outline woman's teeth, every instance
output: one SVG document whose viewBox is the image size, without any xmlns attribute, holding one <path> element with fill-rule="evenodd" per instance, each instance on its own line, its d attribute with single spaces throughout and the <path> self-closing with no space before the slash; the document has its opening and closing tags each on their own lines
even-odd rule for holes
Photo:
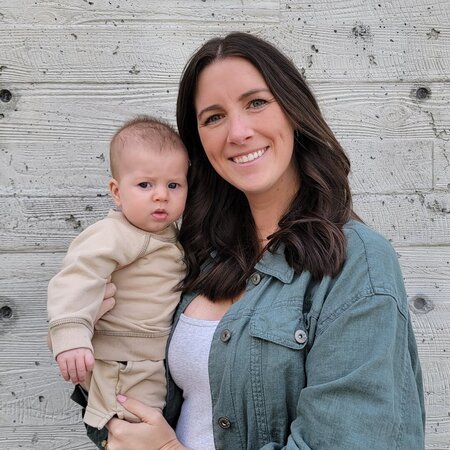
<svg viewBox="0 0 450 450">
<path fill-rule="evenodd" d="M 252 161 L 260 157 L 265 153 L 266 149 L 266 148 L 253 152 L 249 154 L 233 158 L 232 157 L 233 162 L 240 164 Z"/>
</svg>

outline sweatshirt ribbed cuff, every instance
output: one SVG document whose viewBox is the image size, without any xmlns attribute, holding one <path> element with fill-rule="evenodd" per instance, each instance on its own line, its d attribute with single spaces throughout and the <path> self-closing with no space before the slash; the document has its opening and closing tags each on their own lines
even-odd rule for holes
<svg viewBox="0 0 450 450">
<path fill-rule="evenodd" d="M 93 352 L 92 342 L 91 344 L 92 333 L 87 326 L 79 323 L 67 323 L 53 324 L 51 322 L 49 327 L 53 354 L 55 358 L 62 352 L 78 348 L 88 348 Z"/>
</svg>

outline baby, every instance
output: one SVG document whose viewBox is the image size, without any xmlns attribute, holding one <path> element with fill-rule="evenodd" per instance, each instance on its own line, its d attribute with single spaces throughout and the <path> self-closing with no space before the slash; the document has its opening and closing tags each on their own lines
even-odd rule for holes
<svg viewBox="0 0 450 450">
<path fill-rule="evenodd" d="M 92 377 L 88 383 L 89 397 L 84 422 L 100 430 L 113 416 L 136 422 L 138 418 L 126 411 L 116 400 L 116 395 L 122 393 L 141 400 L 147 404 L 162 410 L 165 404 L 166 384 L 164 364 L 166 343 L 170 329 L 174 310 L 180 300 L 176 287 L 184 275 L 183 253 L 177 238 L 176 222 L 183 213 L 187 194 L 188 154 L 180 138 L 170 125 L 147 116 L 141 116 L 126 123 L 115 133 L 110 145 L 110 159 L 112 178 L 109 182 L 109 190 L 119 211 L 110 211 L 107 217 L 90 226 L 72 242 L 64 259 L 62 270 L 50 281 L 48 289 L 48 306 L 49 328 L 52 350 L 64 379 L 77 383 L 83 381 L 93 365 Z M 95 318 L 104 297 L 105 285 L 110 275 L 117 288 L 115 307 L 94 324 Z"/>
</svg>

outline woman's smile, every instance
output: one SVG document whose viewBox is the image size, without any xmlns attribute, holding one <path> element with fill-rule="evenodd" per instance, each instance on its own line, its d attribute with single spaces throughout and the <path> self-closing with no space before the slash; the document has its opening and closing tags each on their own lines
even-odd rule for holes
<svg viewBox="0 0 450 450">
<path fill-rule="evenodd" d="M 260 158 L 260 157 L 264 155 L 268 148 L 269 147 L 266 147 L 259 150 L 251 152 L 238 156 L 232 158 L 233 162 L 240 164 L 248 163 Z"/>
</svg>

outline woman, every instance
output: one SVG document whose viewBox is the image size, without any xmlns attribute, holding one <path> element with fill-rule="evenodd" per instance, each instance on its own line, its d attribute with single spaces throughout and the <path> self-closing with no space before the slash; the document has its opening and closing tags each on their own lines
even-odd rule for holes
<svg viewBox="0 0 450 450">
<path fill-rule="evenodd" d="M 396 256 L 388 242 L 360 222 L 352 209 L 348 177 L 350 163 L 322 116 L 313 95 L 292 62 L 271 45 L 249 34 L 233 33 L 222 39 L 212 39 L 196 52 L 186 66 L 180 84 L 177 108 L 178 130 L 190 153 L 192 177 L 180 238 L 186 252 L 187 274 L 182 286 L 184 296 L 176 314 L 173 333 L 168 348 L 168 393 L 165 418 L 136 400 L 118 396 L 125 407 L 144 421 L 137 425 L 114 419 L 109 424 L 108 449 L 251 449 L 387 449 L 418 450 L 424 447 L 424 408 L 420 368 L 402 278 Z"/>
</svg>

